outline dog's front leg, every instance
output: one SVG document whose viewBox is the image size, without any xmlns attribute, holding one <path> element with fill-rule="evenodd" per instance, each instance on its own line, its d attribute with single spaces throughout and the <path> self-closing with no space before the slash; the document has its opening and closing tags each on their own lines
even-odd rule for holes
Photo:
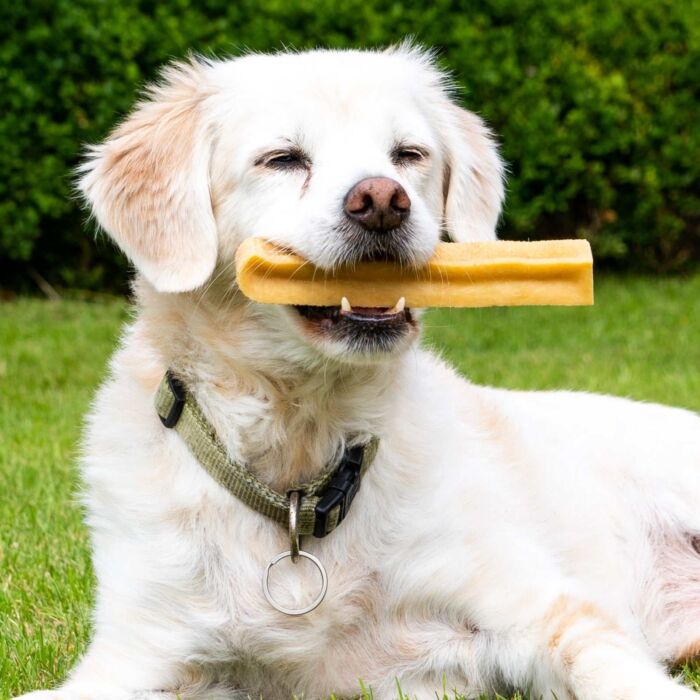
<svg viewBox="0 0 700 700">
<path fill-rule="evenodd" d="M 563 594 L 548 610 L 540 627 L 539 654 L 575 700 L 695 700 L 699 700 L 697 694 L 673 681 L 658 664 L 612 621 L 592 604 Z"/>
<path fill-rule="evenodd" d="M 440 556 L 425 554 L 422 561 L 430 565 L 412 569 L 398 582 L 411 604 L 442 600 L 460 611 L 459 620 L 468 622 L 473 631 L 470 644 L 459 652 L 465 678 L 483 689 L 507 687 L 531 687 L 533 698 L 570 700 L 700 700 L 700 696 L 671 679 L 638 634 L 628 627 L 622 612 L 609 611 L 586 594 L 586 590 L 562 572 L 560 567 L 538 543 L 502 527 L 468 542 L 473 546 L 465 551 L 457 541 L 453 551 L 444 537 Z M 453 561 L 466 561 L 462 576 L 454 576 Z M 518 548 L 501 546 L 508 541 L 518 541 Z"/>
<path fill-rule="evenodd" d="M 147 647 L 138 631 L 134 630 L 130 641 L 124 638 L 118 640 L 97 636 L 66 682 L 55 690 L 39 690 L 22 696 L 15 700 L 229 700 L 236 695 L 229 688 L 217 687 L 213 680 L 208 683 L 205 673 L 186 666 L 174 651 L 165 649 L 165 639 L 155 640 Z"/>
</svg>

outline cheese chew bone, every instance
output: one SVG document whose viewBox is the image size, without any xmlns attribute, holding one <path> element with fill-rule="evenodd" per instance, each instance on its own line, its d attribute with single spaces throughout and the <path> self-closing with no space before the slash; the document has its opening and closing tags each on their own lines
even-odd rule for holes
<svg viewBox="0 0 700 700">
<path fill-rule="evenodd" d="M 556 240 L 532 242 L 498 241 L 438 244 L 433 257 L 422 267 L 412 268 L 389 262 L 365 262 L 327 272 L 296 255 L 285 251 L 259 238 L 250 238 L 243 242 L 236 254 L 237 281 L 242 293 L 257 302 L 317 306 L 337 306 L 345 296 L 353 307 L 392 307 L 403 296 L 407 307 L 472 307 L 538 305 L 591 305 L 593 300 L 592 253 L 586 240 Z"/>
</svg>

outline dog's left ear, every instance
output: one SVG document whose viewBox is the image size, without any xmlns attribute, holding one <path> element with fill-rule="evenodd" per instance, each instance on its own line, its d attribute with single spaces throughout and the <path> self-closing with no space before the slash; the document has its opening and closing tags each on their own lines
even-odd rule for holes
<svg viewBox="0 0 700 700">
<path fill-rule="evenodd" d="M 209 168 L 211 151 L 210 136 L 203 118 L 202 104 L 206 96 L 203 66 L 195 61 L 171 65 L 162 73 L 162 81 L 148 90 L 147 97 L 121 125 L 116 128 L 103 144 L 91 148 L 87 161 L 80 169 L 79 187 L 98 221 L 150 283 L 160 292 L 182 292 L 200 287 L 212 274 L 217 260 L 217 229 L 210 197 Z"/>
<path fill-rule="evenodd" d="M 497 145 L 490 131 L 478 116 L 451 103 L 448 108 L 444 125 L 445 158 L 444 193 L 444 216 L 446 232 L 452 241 L 492 240 L 496 238 L 496 228 L 504 195 L 504 165 L 498 153 Z"/>
</svg>

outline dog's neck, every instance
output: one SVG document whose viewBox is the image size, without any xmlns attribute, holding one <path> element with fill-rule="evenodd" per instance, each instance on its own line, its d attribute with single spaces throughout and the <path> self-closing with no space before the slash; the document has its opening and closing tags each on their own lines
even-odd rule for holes
<svg viewBox="0 0 700 700">
<path fill-rule="evenodd" d="M 171 367 L 186 381 L 233 458 L 242 461 L 262 479 L 278 490 L 313 478 L 339 455 L 347 441 L 364 442 L 374 435 L 381 436 L 383 426 L 391 413 L 392 390 L 400 362 L 357 366 L 316 358 L 309 352 L 294 353 L 298 342 L 277 332 L 277 338 L 256 318 L 254 308 L 239 300 L 228 305 L 206 295 L 163 295 L 139 285 L 136 296 L 141 310 L 139 322 L 150 344 L 162 360 L 162 367 Z"/>
</svg>

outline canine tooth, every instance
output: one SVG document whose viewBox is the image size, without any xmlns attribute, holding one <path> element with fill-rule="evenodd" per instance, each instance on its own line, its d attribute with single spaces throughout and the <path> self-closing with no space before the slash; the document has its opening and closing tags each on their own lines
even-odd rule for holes
<svg viewBox="0 0 700 700">
<path fill-rule="evenodd" d="M 341 300 L 341 309 L 345 312 L 351 312 L 352 308 L 347 297 L 343 296 Z"/>
<path fill-rule="evenodd" d="M 396 304 L 388 313 L 393 314 L 399 313 L 403 311 L 405 307 L 405 297 L 401 297 Z"/>
</svg>

